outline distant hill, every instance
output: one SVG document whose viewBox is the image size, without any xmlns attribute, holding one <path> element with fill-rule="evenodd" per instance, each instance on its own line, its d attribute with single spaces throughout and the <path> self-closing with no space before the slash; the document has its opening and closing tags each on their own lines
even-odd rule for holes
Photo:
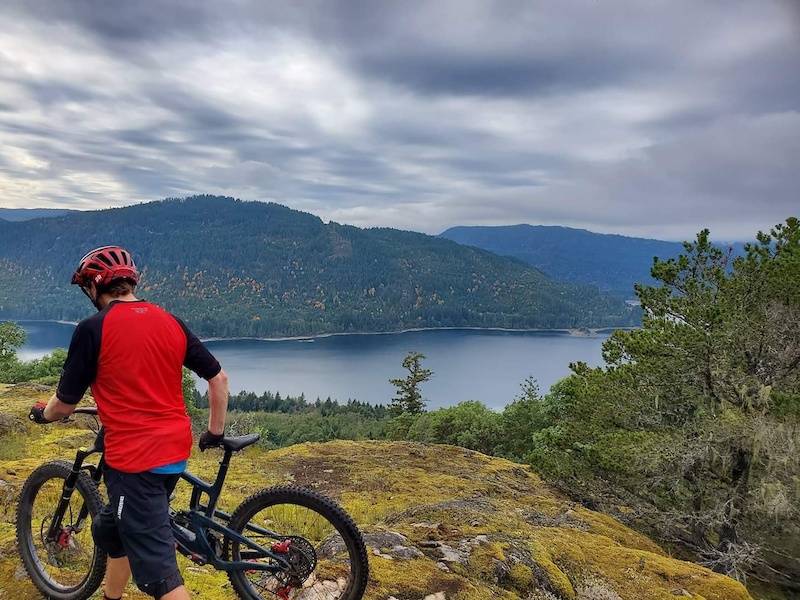
<svg viewBox="0 0 800 600">
<path fill-rule="evenodd" d="M 25 221 L 33 219 L 61 216 L 73 211 L 66 209 L 47 209 L 43 208 L 25 209 L 16 209 L 0 208 L 0 219 L 8 221 Z"/>
<path fill-rule="evenodd" d="M 651 282 L 650 273 L 654 257 L 665 259 L 677 256 L 684 251 L 682 243 L 595 233 L 585 230 L 553 226 L 516 225 L 512 226 L 498 226 L 452 227 L 439 236 L 463 244 L 488 250 L 500 255 L 514 257 L 534 266 L 554 279 L 574 283 L 596 285 L 601 289 L 625 298 L 634 298 L 633 285 L 637 282 Z"/>
<path fill-rule="evenodd" d="M 89 303 L 68 281 L 79 257 L 90 248 L 115 243 L 129 248 L 141 266 L 140 296 L 157 302 L 185 317 L 199 334 L 209 336 L 289 336 L 356 331 L 395 331 L 409 328 L 448 327 L 559 328 L 620 326 L 634 323 L 635 317 L 619 300 L 592 287 L 556 282 L 524 262 L 428 235 L 390 229 L 361 229 L 334 223 L 324 224 L 318 217 L 278 205 L 209 196 L 198 196 L 93 212 L 74 212 L 58 217 L 20 222 L 0 221 L 0 318 L 80 319 L 91 311 Z"/>
</svg>

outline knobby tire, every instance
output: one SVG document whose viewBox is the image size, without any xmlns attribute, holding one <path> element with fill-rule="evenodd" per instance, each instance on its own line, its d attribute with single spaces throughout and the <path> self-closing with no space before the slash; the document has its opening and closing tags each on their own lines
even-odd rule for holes
<svg viewBox="0 0 800 600">
<path fill-rule="evenodd" d="M 368 563 L 367 552 L 360 532 L 350 516 L 333 501 L 313 490 L 294 486 L 283 486 L 264 489 L 245 499 L 231 515 L 229 527 L 268 549 L 273 542 L 290 541 L 290 556 L 298 565 L 302 582 L 290 581 L 292 590 L 287 597 L 308 600 L 334 598 L 341 600 L 361 600 L 368 582 Z M 290 575 L 282 573 L 275 577 L 263 571 L 239 571 L 228 572 L 232 586 L 242 600 L 274 600 Z M 225 538 L 225 554 L 234 560 L 248 560 L 248 549 L 237 541 Z M 249 524 L 275 531 L 279 536 L 271 538 L 249 529 Z M 269 562 L 267 558 L 256 559 Z"/>
<path fill-rule="evenodd" d="M 16 518 L 18 548 L 25 568 L 33 583 L 43 596 L 55 600 L 86 600 L 100 587 L 105 574 L 106 554 L 94 545 L 91 530 L 91 521 L 102 509 L 103 501 L 95 483 L 85 471 L 80 473 L 68 507 L 63 517 L 62 529 L 76 524 L 81 507 L 86 504 L 90 515 L 82 529 L 62 538 L 62 544 L 46 542 L 45 536 L 61 496 L 64 481 L 70 473 L 72 465 L 64 461 L 52 461 L 39 466 L 27 479 L 20 495 Z"/>
</svg>

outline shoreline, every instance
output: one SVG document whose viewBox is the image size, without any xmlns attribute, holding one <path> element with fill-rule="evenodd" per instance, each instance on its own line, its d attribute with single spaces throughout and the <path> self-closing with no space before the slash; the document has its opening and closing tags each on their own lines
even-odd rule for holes
<svg viewBox="0 0 800 600">
<path fill-rule="evenodd" d="M 367 332 L 368 331 L 354 332 L 338 332 L 324 333 L 300 336 L 272 337 L 239 336 L 233 337 L 218 337 L 200 338 L 204 342 L 247 341 L 268 341 L 272 342 L 287 341 L 314 342 L 314 340 L 340 336 L 356 336 L 389 335 L 433 331 L 478 331 L 510 333 L 550 333 L 580 337 L 593 337 L 607 333 L 610 334 L 617 330 L 633 330 L 639 328 L 627 326 L 628 327 L 576 328 L 554 328 L 550 329 L 542 328 L 526 329 L 490 327 L 431 327 L 409 328 L 400 330 Z"/>
<path fill-rule="evenodd" d="M 619 330 L 634 330 L 639 328 L 628 326 L 621 327 L 573 328 L 511 328 L 465 326 L 461 327 L 421 327 L 387 331 L 369 331 L 335 332 L 296 336 L 270 337 L 243 336 L 223 337 L 200 337 L 202 342 L 255 341 L 264 341 L 273 342 L 288 341 L 311 342 L 315 340 L 339 336 L 374 335 L 390 335 L 431 331 L 479 331 L 509 333 L 549 333 L 581 337 L 592 337 Z M 46 319 L 4 319 L 7 321 L 21 323 L 53 323 L 76 326 L 79 322 L 73 321 Z"/>
<path fill-rule="evenodd" d="M 232 390 L 258 393 L 279 390 L 283 395 L 331 398 L 343 403 L 350 398 L 373 404 L 386 404 L 394 390 L 387 382 L 402 371 L 398 366 L 410 349 L 420 350 L 431 358 L 430 366 L 437 374 L 424 388 L 429 410 L 449 407 L 468 400 L 479 400 L 492 410 L 499 411 L 519 396 L 519 383 L 533 377 L 544 394 L 556 382 L 569 374 L 568 363 L 576 360 L 601 367 L 600 348 L 616 328 L 573 328 L 539 329 L 463 327 L 415 328 L 386 332 L 350 332 L 326 333 L 315 336 L 213 338 L 207 347 L 225 363 L 232 382 Z M 67 346 L 74 327 L 68 323 L 40 319 L 19 321 L 27 329 L 31 344 L 28 351 L 20 350 L 19 357 L 25 361 L 40 358 L 56 348 Z M 352 365 L 358 376 L 350 376 L 342 365 Z M 203 394 L 203 382 L 196 380 L 197 390 Z"/>
</svg>

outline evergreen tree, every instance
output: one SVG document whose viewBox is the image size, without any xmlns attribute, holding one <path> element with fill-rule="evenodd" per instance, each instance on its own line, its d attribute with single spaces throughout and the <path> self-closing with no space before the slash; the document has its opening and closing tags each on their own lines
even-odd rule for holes
<svg viewBox="0 0 800 600">
<path fill-rule="evenodd" d="M 199 410 L 195 403 L 195 400 L 197 393 L 195 381 L 190 370 L 183 366 L 182 373 L 182 392 L 187 412 L 188 415 L 193 416 L 199 414 Z"/>
<path fill-rule="evenodd" d="M 420 384 L 429 380 L 433 373 L 430 369 L 421 368 L 421 361 L 427 357 L 420 352 L 412 351 L 404 359 L 402 365 L 410 373 L 404 378 L 398 378 L 389 380 L 397 389 L 397 395 L 391 399 L 389 410 L 394 417 L 404 413 L 415 415 L 422 413 L 425 409 L 425 401 L 419 390 Z"/>
<path fill-rule="evenodd" d="M 26 335 L 21 326 L 16 323 L 10 322 L 2 322 L 0 325 L 0 381 L 12 382 L 12 375 L 11 371 L 18 365 L 18 359 L 16 353 L 16 349 L 23 345 L 26 340 Z"/>
<path fill-rule="evenodd" d="M 530 404 L 530 421 L 535 427 L 526 457 L 537 470 L 558 481 L 582 500 L 612 512 L 617 504 L 631 506 L 640 523 L 661 539 L 688 547 L 708 566 L 743 580 L 749 573 L 784 585 L 800 577 L 800 565 L 786 557 L 800 556 L 800 457 L 795 450 L 800 442 L 800 220 L 791 218 L 746 247 L 746 255 L 732 259 L 730 253 L 709 243 L 709 231 L 702 231 L 679 258 L 655 261 L 651 274 L 659 284 L 635 287 L 644 311 L 643 329 L 615 332 L 604 346 L 607 369 L 590 369 L 584 364 L 572 365 L 573 375 L 557 384 L 541 402 Z"/>
</svg>

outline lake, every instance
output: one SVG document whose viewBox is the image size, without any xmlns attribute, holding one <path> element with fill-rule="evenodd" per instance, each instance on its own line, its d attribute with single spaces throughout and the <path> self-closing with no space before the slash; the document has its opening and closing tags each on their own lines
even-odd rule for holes
<svg viewBox="0 0 800 600">
<path fill-rule="evenodd" d="M 388 380 L 407 376 L 401 362 L 409 352 L 418 351 L 426 355 L 421 365 L 433 371 L 433 378 L 419 386 L 429 409 L 451 406 L 467 400 L 478 400 L 499 412 L 519 395 L 521 384 L 529 377 L 536 379 L 542 392 L 568 374 L 570 362 L 583 361 L 592 366 L 602 365 L 601 346 L 610 332 L 593 335 L 571 335 L 565 332 L 520 332 L 485 330 L 427 330 L 389 334 L 347 334 L 299 340 L 212 340 L 205 342 L 229 374 L 231 391 L 249 390 L 259 394 L 268 391 L 294 396 L 304 393 L 308 400 L 331 397 L 341 403 L 351 399 L 378 404 L 388 404 L 396 389 Z M 29 339 L 17 354 L 26 360 L 40 357 L 58 347 L 67 347 L 74 327 L 66 323 L 22 321 Z M 202 393 L 207 388 L 202 380 L 197 387 Z"/>
</svg>

